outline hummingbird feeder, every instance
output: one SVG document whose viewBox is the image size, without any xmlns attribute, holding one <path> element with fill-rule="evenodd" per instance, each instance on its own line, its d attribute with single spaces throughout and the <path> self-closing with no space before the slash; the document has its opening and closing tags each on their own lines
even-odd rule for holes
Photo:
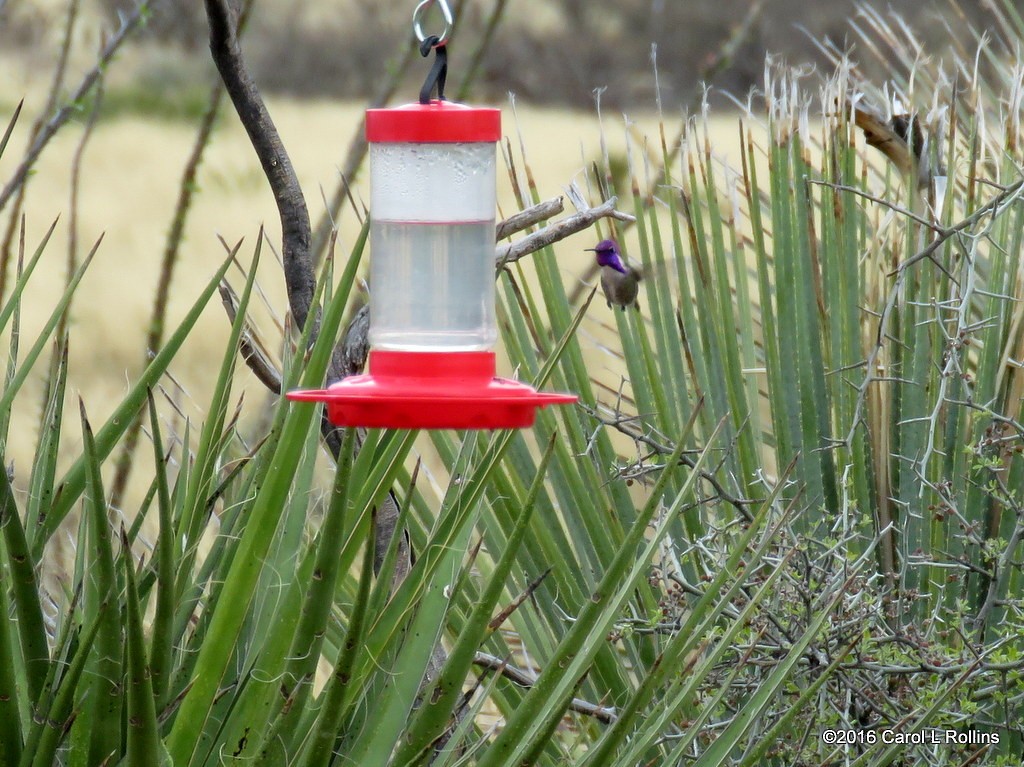
<svg viewBox="0 0 1024 767">
<path fill-rule="evenodd" d="M 343 379 L 324 390 L 290 391 L 289 399 L 325 402 L 329 420 L 336 425 L 389 428 L 464 429 L 518 428 L 532 426 L 538 406 L 576 402 L 576 395 L 539 392 L 524 383 L 495 377 L 497 334 L 494 278 L 496 143 L 501 136 L 500 110 L 451 103 L 443 99 L 445 57 L 444 38 L 422 36 L 417 15 L 427 0 L 418 6 L 414 23 L 425 56 L 433 48 L 439 56 L 418 103 L 366 111 L 366 135 L 370 156 L 371 210 L 370 315 L 368 373 Z M 450 26 L 450 13 L 442 0 L 446 23 Z M 436 82 L 439 99 L 429 98 Z"/>
</svg>

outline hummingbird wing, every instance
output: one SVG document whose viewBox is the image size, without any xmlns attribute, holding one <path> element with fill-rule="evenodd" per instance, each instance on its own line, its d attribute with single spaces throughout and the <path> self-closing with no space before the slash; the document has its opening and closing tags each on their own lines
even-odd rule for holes
<svg viewBox="0 0 1024 767">
<path fill-rule="evenodd" d="M 628 267 L 629 275 L 627 281 L 630 287 L 626 295 L 623 296 L 625 306 L 632 305 L 635 309 L 640 310 L 640 304 L 638 299 L 639 287 L 639 282 L 642 278 L 642 272 L 637 268 L 631 266 Z"/>
</svg>

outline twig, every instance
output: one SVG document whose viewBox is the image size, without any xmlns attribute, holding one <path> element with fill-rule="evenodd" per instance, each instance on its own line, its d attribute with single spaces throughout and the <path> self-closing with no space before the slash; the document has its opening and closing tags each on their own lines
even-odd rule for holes
<svg viewBox="0 0 1024 767">
<path fill-rule="evenodd" d="M 581 211 L 510 244 L 499 245 L 496 251 L 496 267 L 499 272 L 510 264 L 528 255 L 589 227 L 602 218 L 612 218 L 622 221 L 634 221 L 635 217 L 615 209 L 617 198 L 613 196 L 598 206 Z"/>
<path fill-rule="evenodd" d="M 564 208 L 564 199 L 560 196 L 540 203 L 508 217 L 497 225 L 495 237 L 496 241 L 500 241 L 512 235 L 562 212 Z"/>
<path fill-rule="evenodd" d="M 585 412 L 603 425 L 612 428 L 629 437 L 651 448 L 659 455 L 671 455 L 674 451 L 673 447 L 661 443 L 636 429 L 630 428 L 627 424 L 636 417 L 617 418 L 613 420 L 604 418 L 595 410 L 585 405 L 581 405 Z M 728 492 L 714 476 L 706 471 L 702 470 L 699 475 L 712 486 L 719 498 L 734 507 L 745 520 L 751 521 L 753 517 L 747 507 L 758 502 L 750 499 L 741 499 Z M 684 454 L 680 456 L 679 462 L 691 468 L 696 467 L 696 460 Z"/>
<path fill-rule="evenodd" d="M 30 129 L 28 139 L 30 143 L 39 135 L 45 120 L 55 109 L 64 86 L 65 77 L 80 6 L 80 0 L 69 0 L 62 41 L 56 65 L 51 80 L 45 104 Z M 18 190 L 9 218 L 7 230 L 0 247 L 0 296 L 5 295 L 8 266 L 13 242 L 18 227 L 18 223 L 24 202 L 26 187 L 23 183 Z M 20 103 L 8 131 L 12 128 L 22 105 Z M 3 144 L 9 136 L 5 136 Z"/>
<path fill-rule="evenodd" d="M 924 248 L 902 262 L 896 269 L 889 273 L 889 276 L 903 271 L 912 265 L 926 258 L 930 258 L 939 247 L 948 239 L 977 223 L 980 219 L 987 215 L 992 214 L 993 218 L 997 215 L 998 210 L 1004 203 L 1008 205 L 1019 199 L 1024 189 L 1024 177 L 1016 182 L 1006 187 L 1004 191 L 997 195 L 970 215 L 950 227 L 937 230 L 937 237 Z"/>
<path fill-rule="evenodd" d="M 529 688 L 535 684 L 536 678 L 530 673 L 515 667 L 509 666 L 507 662 L 498 657 L 481 652 L 475 652 L 473 664 L 488 669 L 505 677 L 520 687 Z M 613 724 L 617 719 L 617 713 L 614 708 L 605 707 L 577 698 L 573 698 L 569 705 L 570 710 L 592 717 L 606 724 Z"/>
<path fill-rule="evenodd" d="M 904 207 L 855 187 L 816 179 L 806 178 L 806 182 L 815 185 L 824 186 L 834 190 L 848 192 L 864 198 L 883 206 L 917 222 L 939 234 L 945 231 L 940 225 L 923 217 Z"/>
<path fill-rule="evenodd" d="M 264 345 L 253 335 L 248 322 L 244 322 L 239 342 L 239 349 L 243 360 L 257 378 L 271 393 L 280 394 L 283 385 L 281 373 L 277 370 L 266 351 Z M 222 281 L 218 288 L 224 308 L 231 322 L 236 320 L 238 308 L 238 299 L 234 292 L 226 281 Z"/>
<path fill-rule="evenodd" d="M 81 183 L 81 166 L 86 148 L 92 136 L 99 114 L 103 96 L 103 83 L 102 78 L 97 84 L 96 93 L 90 113 L 72 159 L 69 183 L 70 187 L 68 238 L 68 246 L 66 266 L 66 285 L 71 283 L 78 264 L 78 236 L 79 198 Z M 70 314 L 71 303 L 62 314 L 56 333 L 56 338 L 62 338 L 66 331 L 67 320 Z"/>
<path fill-rule="evenodd" d="M 1024 508 L 1013 502 L 1013 494 L 1002 479 L 997 477 L 1002 497 L 999 502 L 1005 505 L 1010 505 L 1016 517 L 1013 531 L 994 565 L 995 573 L 988 580 L 986 595 L 984 600 L 973 620 L 973 626 L 978 635 L 983 637 L 991 613 L 997 604 L 1000 593 L 1005 593 L 1008 579 L 1013 566 L 1013 558 L 1024 535 Z"/>
<path fill-rule="evenodd" d="M 0 210 L 2 210 L 13 194 L 22 186 L 39 156 L 56 133 L 77 111 L 78 105 L 89 93 L 100 78 L 111 60 L 131 33 L 139 24 L 145 3 L 139 3 L 123 21 L 120 27 L 104 47 L 96 64 L 85 76 L 63 106 L 42 127 L 8 182 L 0 192 Z"/>
<path fill-rule="evenodd" d="M 505 607 L 490 621 L 488 625 L 491 630 L 497 630 L 515 611 L 524 602 L 531 597 L 536 590 L 551 572 L 552 568 L 548 567 L 544 572 L 528 584 L 526 588 L 511 603 Z"/>
<path fill-rule="evenodd" d="M 155 352 L 162 344 L 166 311 L 173 274 L 188 215 L 197 186 L 195 180 L 219 113 L 224 91 L 223 85 L 219 80 L 211 89 L 206 109 L 204 113 L 179 184 L 178 198 L 164 248 L 154 304 L 146 341 L 146 352 Z M 252 7 L 250 0 L 245 9 Z"/>
<path fill-rule="evenodd" d="M 954 405 L 976 410 L 983 413 L 997 423 L 1004 424 L 1008 426 L 1017 432 L 1018 438 L 1024 440 L 1024 424 L 1012 418 L 996 412 L 990 408 L 970 400 L 949 399 L 947 403 Z"/>
<path fill-rule="evenodd" d="M 81 0 L 69 0 L 63 33 L 61 46 L 46 103 L 39 120 L 33 127 L 32 136 L 35 138 L 42 126 L 42 119 L 56 108 L 57 101 L 63 89 L 71 50 L 73 42 L 81 4 Z"/>
<path fill-rule="evenodd" d="M 876 334 L 875 343 L 865 363 L 866 373 L 865 378 L 857 388 L 858 392 L 851 425 L 847 435 L 839 444 L 847 447 L 852 446 L 855 432 L 865 419 L 865 412 L 868 388 L 873 383 L 881 380 L 877 373 L 877 362 L 886 339 L 889 335 L 888 330 L 890 321 L 902 288 L 904 273 L 899 270 L 895 284 L 891 288 L 887 302 L 879 318 Z"/>
<path fill-rule="evenodd" d="M 984 672 L 1007 673 L 1024 669 L 1024 658 L 1017 658 L 1011 661 L 1003 662 L 987 662 L 981 658 L 986 657 L 1000 647 L 996 646 L 987 650 L 984 656 L 971 662 L 946 665 L 940 665 L 924 660 L 919 661 L 916 665 L 903 665 L 887 664 L 871 661 L 857 661 L 841 664 L 840 668 L 845 670 L 862 669 L 888 675 L 909 675 L 921 673 L 945 677 L 977 671 Z"/>
<path fill-rule="evenodd" d="M 931 414 L 925 421 L 928 425 L 926 442 L 924 451 L 917 463 L 916 469 L 922 481 L 921 491 L 922 495 L 925 487 L 933 484 L 926 479 L 926 469 L 935 451 L 935 441 L 940 428 L 939 420 L 945 406 L 950 378 L 963 370 L 960 357 L 964 344 L 970 333 L 970 315 L 976 280 L 977 238 L 973 238 L 972 251 L 964 261 L 965 276 L 964 287 L 958 302 L 957 326 L 952 335 L 947 338 L 945 362 L 939 374 L 938 389 L 935 395 L 935 401 Z M 941 321 L 937 326 L 944 331 Z"/>
</svg>

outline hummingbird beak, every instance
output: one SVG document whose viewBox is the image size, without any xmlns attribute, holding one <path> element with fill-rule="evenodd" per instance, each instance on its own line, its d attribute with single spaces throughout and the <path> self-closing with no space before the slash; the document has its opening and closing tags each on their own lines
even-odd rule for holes
<svg viewBox="0 0 1024 767">
<path fill-rule="evenodd" d="M 595 248 L 587 248 L 582 250 L 585 250 L 583 251 L 597 252 L 597 249 Z"/>
</svg>

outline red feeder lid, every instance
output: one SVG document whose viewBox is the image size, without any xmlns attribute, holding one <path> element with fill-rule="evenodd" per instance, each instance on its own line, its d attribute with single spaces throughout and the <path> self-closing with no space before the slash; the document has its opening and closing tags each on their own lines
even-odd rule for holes
<svg viewBox="0 0 1024 767">
<path fill-rule="evenodd" d="M 325 403 L 329 420 L 339 426 L 416 429 L 489 429 L 530 427 L 534 422 L 536 409 L 547 405 L 573 403 L 578 399 L 575 395 L 539 392 L 523 383 L 495 377 L 495 356 L 493 352 L 403 352 L 372 350 L 369 357 L 370 373 L 346 378 L 324 390 L 291 391 L 287 395 L 292 401 L 321 401 Z"/>
<path fill-rule="evenodd" d="M 499 109 L 474 107 L 447 101 L 434 100 L 427 104 L 414 103 L 394 108 L 370 109 L 366 110 L 366 140 L 371 143 L 472 143 L 497 142 L 501 136 L 501 114 Z"/>
</svg>

